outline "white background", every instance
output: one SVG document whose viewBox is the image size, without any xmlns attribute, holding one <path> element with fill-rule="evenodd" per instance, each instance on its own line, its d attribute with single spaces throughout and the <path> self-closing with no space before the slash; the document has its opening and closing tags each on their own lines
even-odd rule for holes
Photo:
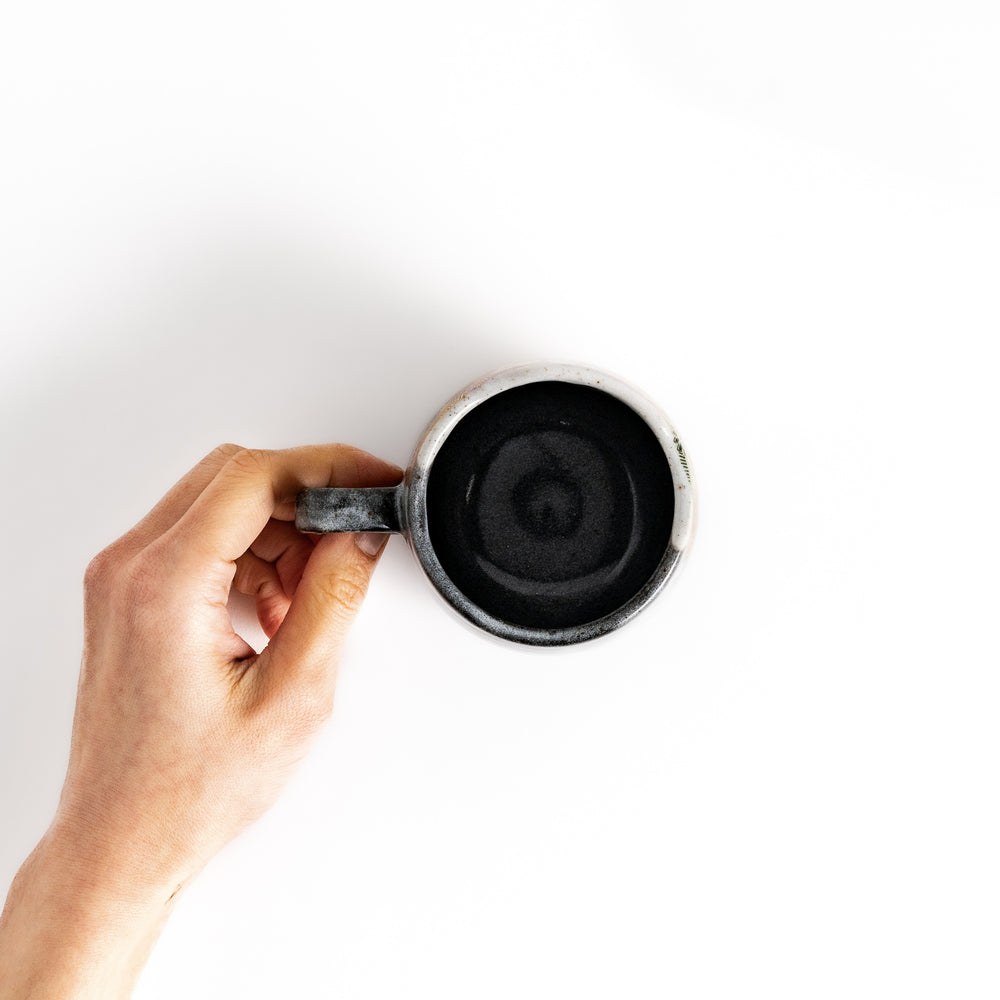
<svg viewBox="0 0 1000 1000">
<path fill-rule="evenodd" d="M 142 978 L 136 997 L 538 998 L 995 998 L 999 992 L 997 512 L 1000 14 L 989 2 L 532 0 L 335 3 L 38 3 L 0 7 L 0 524 L 4 530 L 0 602 L 0 882 L 6 885 L 51 818 L 65 768 L 81 638 L 81 577 L 89 557 L 136 521 L 201 454 L 225 439 L 265 447 L 342 439 L 404 465 L 427 418 L 465 382 L 504 363 L 572 359 L 620 372 L 660 402 L 683 434 L 700 487 L 700 530 L 688 565 L 662 598 L 620 634 L 566 652 L 540 653 L 485 640 L 446 613 L 400 539 L 392 540 L 348 647 L 333 721 L 278 806 L 219 857 L 183 898 Z"/>
</svg>

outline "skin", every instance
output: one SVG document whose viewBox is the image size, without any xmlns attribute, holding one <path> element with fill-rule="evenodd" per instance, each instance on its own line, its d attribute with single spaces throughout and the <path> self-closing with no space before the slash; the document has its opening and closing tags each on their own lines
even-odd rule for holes
<svg viewBox="0 0 1000 1000">
<path fill-rule="evenodd" d="M 53 823 L 14 879 L 0 923 L 0 1000 L 127 998 L 180 893 L 222 847 L 271 806 L 332 710 L 337 667 L 345 637 L 364 597 L 386 536 L 350 535 L 306 536 L 293 529 L 295 495 L 305 486 L 392 486 L 402 471 L 356 449 L 335 445 L 268 452 L 224 444 L 188 473 L 139 524 L 93 559 L 84 577 L 85 639 L 67 777 Z M 231 586 L 256 598 L 257 615 L 270 642 L 259 655 L 234 632 L 226 606 Z"/>
</svg>

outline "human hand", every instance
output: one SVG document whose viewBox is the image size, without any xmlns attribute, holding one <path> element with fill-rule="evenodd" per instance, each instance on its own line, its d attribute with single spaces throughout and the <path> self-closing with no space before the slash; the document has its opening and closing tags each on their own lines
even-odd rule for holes
<svg viewBox="0 0 1000 1000">
<path fill-rule="evenodd" d="M 94 558 L 85 575 L 85 640 L 68 772 L 54 823 L 15 879 L 0 926 L 0 997 L 96 997 L 127 996 L 177 894 L 222 846 L 270 807 L 332 708 L 337 664 L 345 636 L 365 594 L 385 536 L 326 535 L 316 540 L 294 530 L 295 497 L 301 488 L 332 485 L 381 486 L 397 483 L 402 472 L 361 451 L 337 445 L 267 452 L 229 446 L 218 448 L 180 481 L 138 525 Z M 226 607 L 231 587 L 256 597 L 257 616 L 270 641 L 259 655 L 235 633 Z"/>
</svg>

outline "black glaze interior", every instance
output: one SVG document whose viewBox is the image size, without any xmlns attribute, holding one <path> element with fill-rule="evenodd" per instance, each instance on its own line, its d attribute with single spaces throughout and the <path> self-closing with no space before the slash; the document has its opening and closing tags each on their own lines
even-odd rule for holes
<svg viewBox="0 0 1000 1000">
<path fill-rule="evenodd" d="M 435 456 L 429 472 L 427 500 L 429 538 L 446 574 L 477 606 L 505 622 L 532 628 L 566 628 L 588 623 L 620 609 L 649 580 L 667 550 L 673 517 L 673 487 L 666 455 L 653 431 L 628 405 L 598 388 L 547 380 L 505 390 L 475 407 L 454 427 Z"/>
</svg>

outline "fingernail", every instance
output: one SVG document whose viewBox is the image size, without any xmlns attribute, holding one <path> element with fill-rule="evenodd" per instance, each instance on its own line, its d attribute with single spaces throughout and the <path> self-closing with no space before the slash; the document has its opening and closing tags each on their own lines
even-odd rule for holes
<svg viewBox="0 0 1000 1000">
<path fill-rule="evenodd" d="M 356 544 L 360 550 L 369 556 L 375 556 L 380 552 L 388 540 L 389 534 L 378 532 L 361 532 L 356 535 Z"/>
</svg>

